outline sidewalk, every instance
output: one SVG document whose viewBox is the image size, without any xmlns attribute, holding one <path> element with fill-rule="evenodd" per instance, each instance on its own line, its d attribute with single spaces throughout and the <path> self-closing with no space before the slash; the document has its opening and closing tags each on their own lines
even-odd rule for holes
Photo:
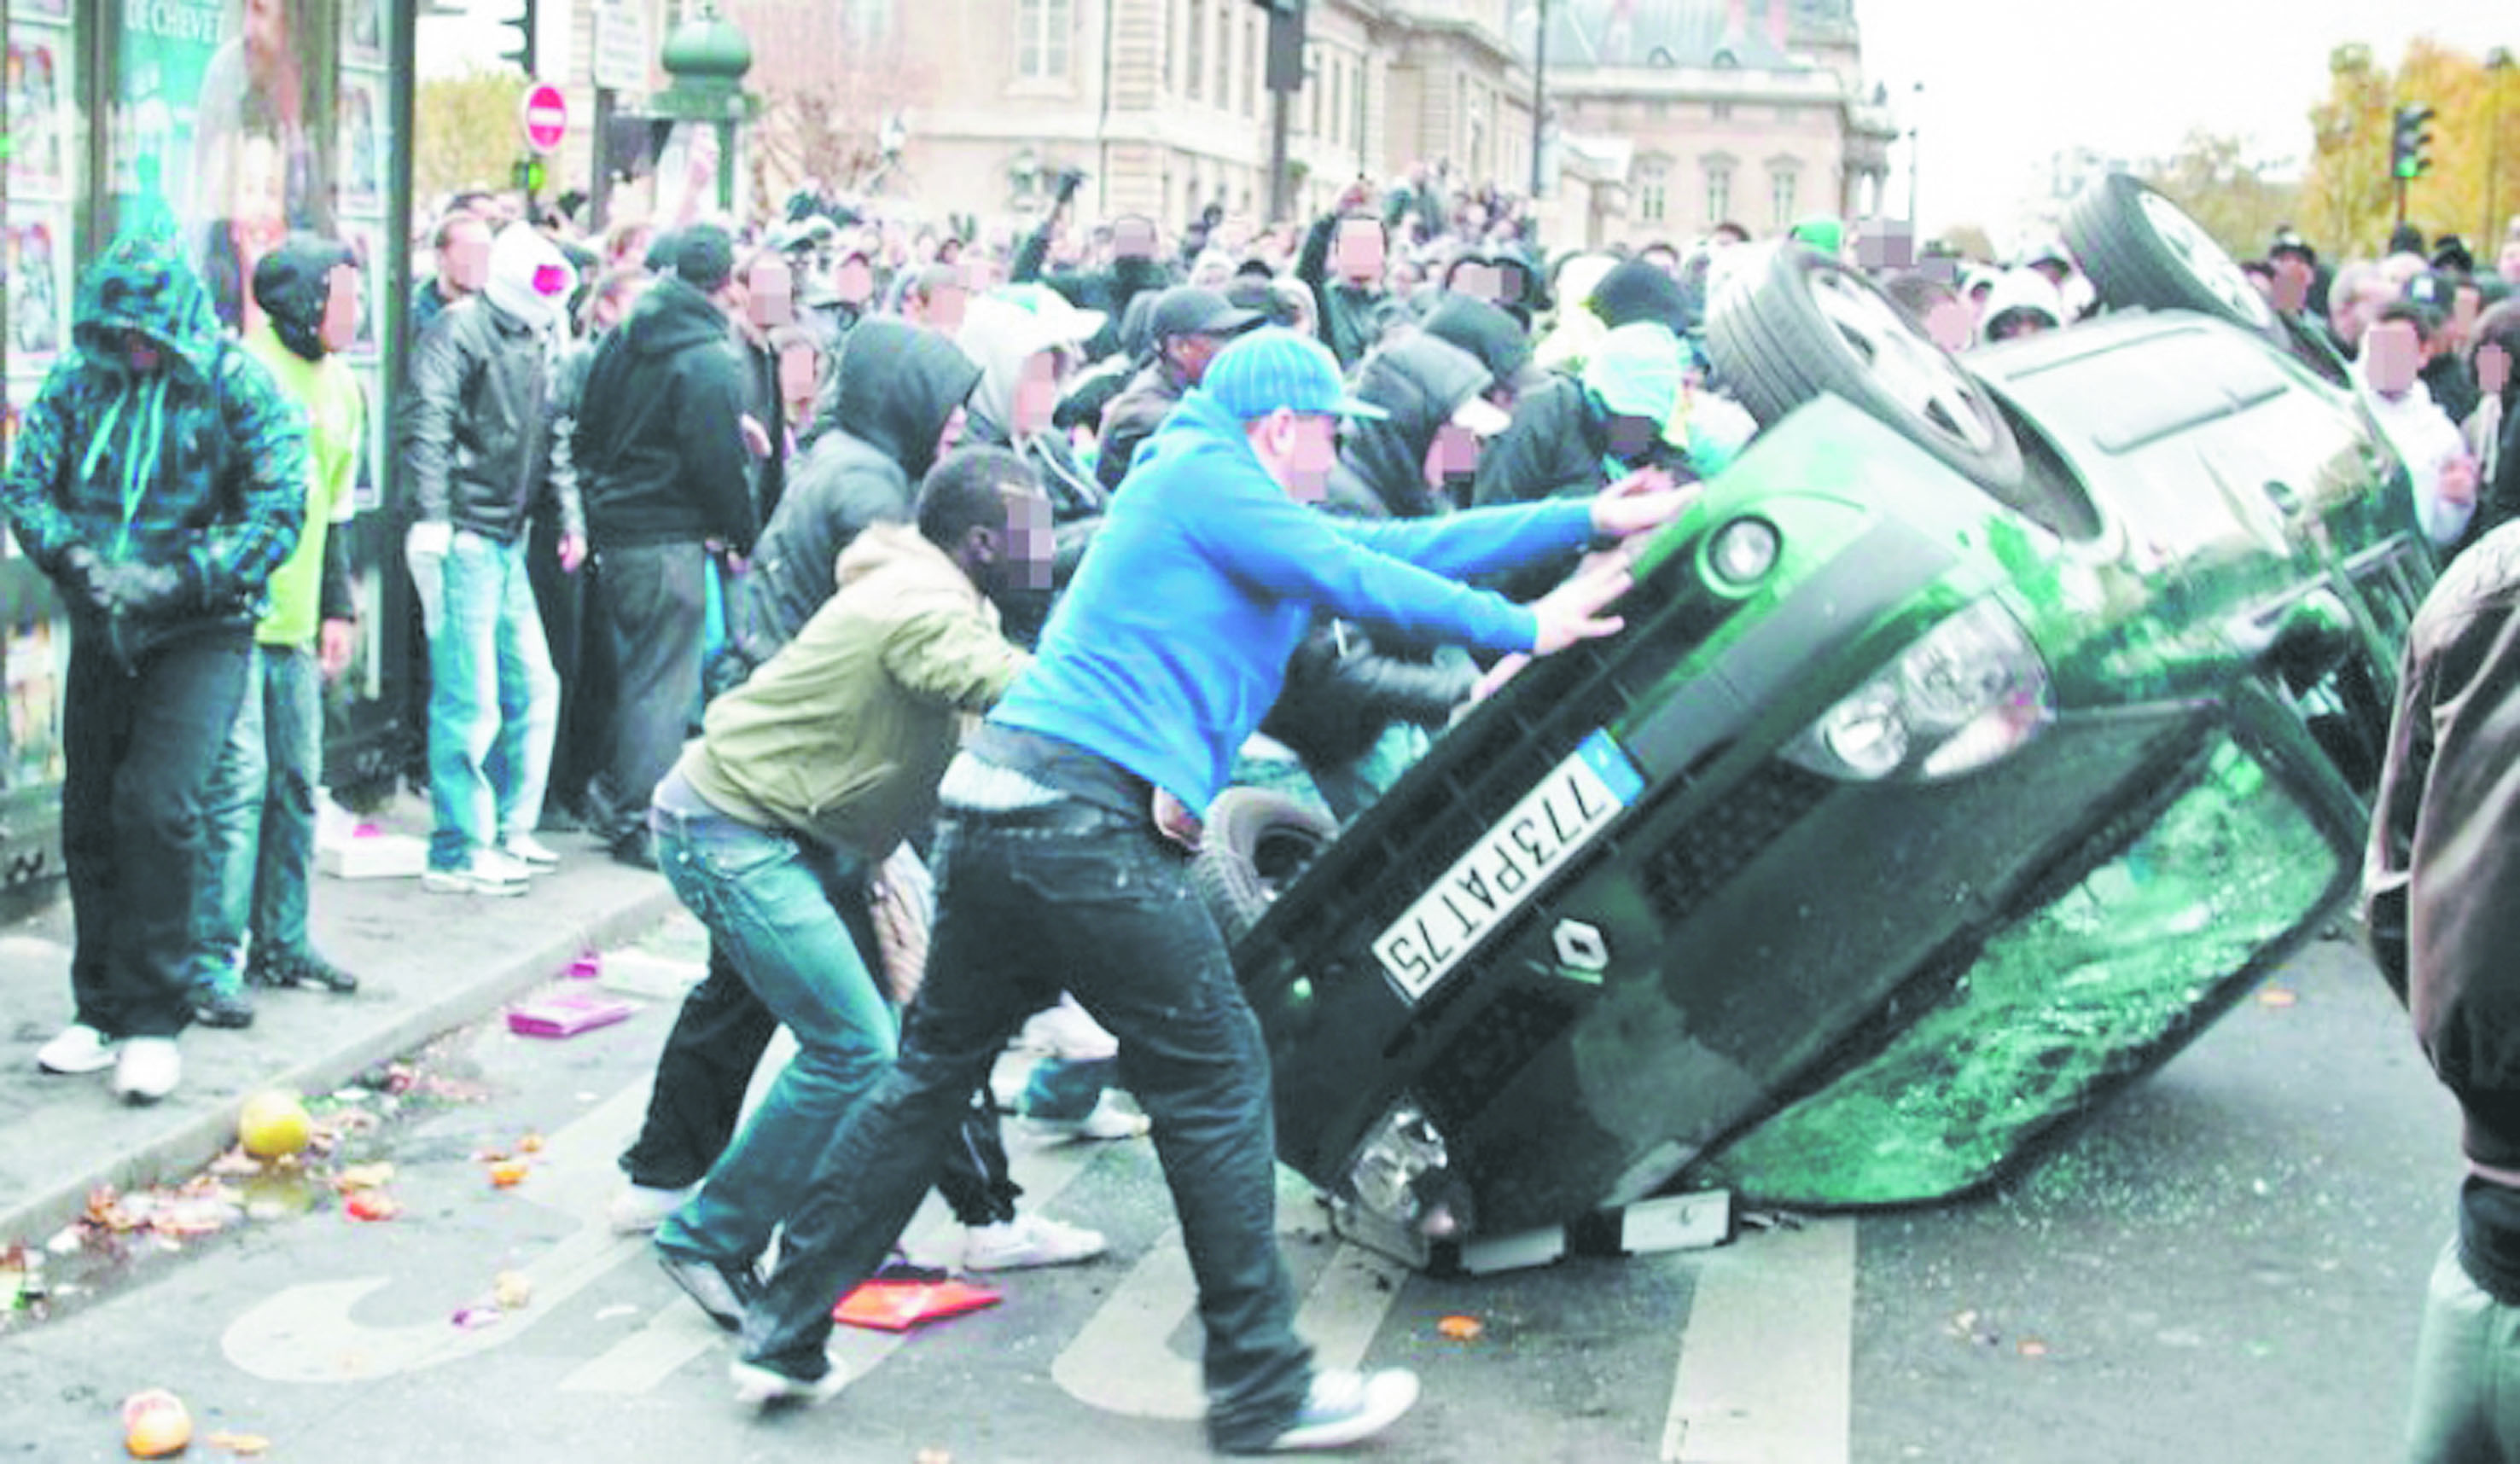
<svg viewBox="0 0 2520 1464">
<path fill-rule="evenodd" d="M 151 1107 L 128 1107 L 112 1097 L 108 1075 L 45 1076 L 35 1067 L 34 1051 L 69 1020 L 70 917 L 66 891 L 36 915 L 0 929 L 0 1009 L 9 1015 L 0 1046 L 0 1242 L 40 1241 L 81 1214 L 89 1188 L 100 1183 L 126 1187 L 182 1177 L 231 1144 L 241 1098 L 273 1086 L 320 1094 L 443 1032 L 482 1017 L 557 976 L 584 948 L 613 945 L 646 930 L 678 907 L 662 877 L 615 864 L 598 841 L 578 835 L 548 835 L 563 863 L 519 899 L 428 894 L 413 877 L 347 880 L 317 874 L 313 891 L 314 943 L 335 962 L 361 977 L 361 990 L 346 998 L 314 991 L 256 991 L 257 1022 L 242 1033 L 194 1027 L 183 1036 L 184 1081 L 172 1097 Z M 405 797 L 374 819 L 391 832 L 426 832 L 426 802 Z"/>
</svg>

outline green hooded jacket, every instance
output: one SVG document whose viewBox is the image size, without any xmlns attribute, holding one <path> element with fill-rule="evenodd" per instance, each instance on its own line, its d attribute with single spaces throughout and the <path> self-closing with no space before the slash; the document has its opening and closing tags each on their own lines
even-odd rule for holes
<svg viewBox="0 0 2520 1464">
<path fill-rule="evenodd" d="M 58 580 L 66 554 L 83 545 L 104 561 L 176 565 L 192 593 L 164 621 L 137 630 L 139 641 L 158 641 L 199 624 L 251 624 L 268 580 L 298 541 L 305 508 L 306 433 L 303 411 L 282 394 L 265 367 L 219 330 L 211 304 L 171 228 L 160 225 L 127 231 L 82 275 L 72 324 L 73 347 L 57 361 L 23 418 L 14 460 L 0 485 L 0 505 L 27 556 Z M 158 371 L 137 374 L 126 365 L 120 341 L 125 331 L 146 336 L 162 354 Z M 126 636 L 125 654 L 144 648 Z"/>
</svg>

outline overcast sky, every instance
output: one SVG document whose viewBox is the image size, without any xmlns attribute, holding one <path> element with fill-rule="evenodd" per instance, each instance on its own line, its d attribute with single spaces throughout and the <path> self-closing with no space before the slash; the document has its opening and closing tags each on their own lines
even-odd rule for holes
<svg viewBox="0 0 2520 1464">
<path fill-rule="evenodd" d="M 2382 66 L 2395 67 L 2409 40 L 2422 34 L 2480 56 L 2498 44 L 2520 51 L 2520 0 L 1855 0 L 1868 69 L 1920 133 L 1920 223 L 1927 234 L 1952 223 L 1976 222 L 1995 231 L 2002 245 L 2017 196 L 2052 154 L 2080 146 L 2136 159 L 2174 151 L 2191 127 L 2244 136 L 2261 157 L 2308 160 L 2307 110 L 2326 93 L 2328 54 L 2338 43 L 2366 42 Z M 1906 211 L 1908 147 L 1904 141 L 1895 151 L 1887 211 Z"/>
</svg>

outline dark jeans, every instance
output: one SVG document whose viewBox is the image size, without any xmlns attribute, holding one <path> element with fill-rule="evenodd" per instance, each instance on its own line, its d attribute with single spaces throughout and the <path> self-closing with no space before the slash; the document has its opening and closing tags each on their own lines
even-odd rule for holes
<svg viewBox="0 0 2520 1464">
<path fill-rule="evenodd" d="M 529 575 L 561 691 L 559 722 L 546 796 L 546 809 L 582 815 L 591 783 L 602 770 L 614 697 L 613 652 L 602 606 L 599 567 L 591 557 L 572 573 L 560 567 L 557 514 L 538 511 L 530 531 Z"/>
<path fill-rule="evenodd" d="M 613 548 L 603 553 L 603 597 L 617 675 L 610 748 L 594 805 L 603 813 L 599 833 L 615 842 L 644 830 L 649 802 L 658 781 L 679 757 L 698 703 L 705 606 L 706 551 L 697 542 Z"/>
<path fill-rule="evenodd" d="M 128 669 L 109 646 L 101 626 L 83 622 L 74 633 L 65 699 L 62 839 L 75 930 L 72 983 L 77 1020 L 110 1037 L 173 1037 L 189 1025 L 195 905 L 204 865 L 204 798 L 249 681 L 251 631 L 248 626 L 207 630 L 160 644 Z"/>
<path fill-rule="evenodd" d="M 820 1159 L 805 1201 L 788 1220 L 778 1268 L 743 1326 L 742 1355 L 800 1378 L 820 1375 L 834 1299 L 876 1269 L 920 1203 L 966 1099 L 1023 1018 L 1055 1001 L 1062 984 L 1118 1042 L 1121 1078 L 1146 1109 L 1197 1283 L 1211 1440 L 1224 1448 L 1258 1448 L 1282 1432 L 1298 1412 L 1310 1381 L 1310 1350 L 1292 1332 L 1295 1299 L 1275 1230 L 1275 1151 L 1267 1052 L 1215 926 L 1192 887 L 1187 861 L 1143 821 L 1070 801 L 1004 816 L 948 811 L 937 851 L 939 910 L 924 984 L 909 1014 L 898 1062 L 857 1107 Z"/>
</svg>

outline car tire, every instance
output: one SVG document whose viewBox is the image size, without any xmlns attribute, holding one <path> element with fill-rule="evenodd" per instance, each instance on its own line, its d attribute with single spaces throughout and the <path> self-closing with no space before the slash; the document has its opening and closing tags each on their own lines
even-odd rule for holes
<svg viewBox="0 0 2520 1464">
<path fill-rule="evenodd" d="M 2174 200 L 2131 175 L 2109 174 L 2088 186 L 2072 203 L 2061 226 L 2065 242 L 2092 282 L 2101 305 L 2111 309 L 2178 309 L 2208 315 L 2256 333 L 2288 347 L 2293 344 L 2277 313 L 2221 245 Z"/>
<path fill-rule="evenodd" d="M 1718 377 L 1764 427 L 1823 393 L 1841 396 L 1891 426 L 1977 484 L 2000 495 L 2017 490 L 2025 472 L 2019 445 L 1990 391 L 1958 360 L 1917 330 L 1870 282 L 1833 258 L 1791 243 L 1750 246 L 1768 252 L 1728 266 L 1707 311 L 1706 341 Z"/>
<path fill-rule="evenodd" d="M 1237 787 L 1220 794 L 1208 811 L 1200 849 L 1192 866 L 1194 886 L 1230 945 L 1258 923 L 1276 897 L 1337 836 L 1336 822 L 1287 796 L 1256 788 Z"/>
</svg>

